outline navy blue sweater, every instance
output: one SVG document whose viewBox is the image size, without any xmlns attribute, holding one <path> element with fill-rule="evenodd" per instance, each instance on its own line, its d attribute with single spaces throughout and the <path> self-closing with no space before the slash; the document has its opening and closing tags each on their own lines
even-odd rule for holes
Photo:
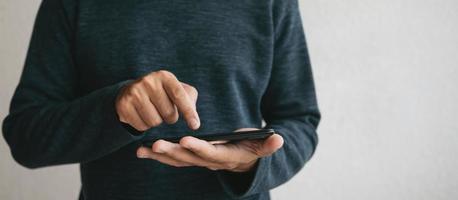
<svg viewBox="0 0 458 200">
<path fill-rule="evenodd" d="M 287 181 L 302 168 L 311 157 L 317 144 L 316 129 L 320 120 L 311 69 L 297 0 L 64 0 L 44 0 L 38 12 L 23 73 L 11 103 L 10 112 L 3 124 L 3 134 L 16 161 L 25 167 L 34 168 L 80 162 L 82 186 L 80 199 L 269 199 L 269 190 Z M 225 171 L 213 171 L 200 167 L 176 168 L 161 164 L 156 161 L 136 158 L 136 150 L 144 136 L 175 136 L 187 134 L 195 135 L 221 131 L 230 131 L 244 127 L 262 128 L 262 120 L 266 121 L 266 127 L 275 129 L 285 140 L 284 146 L 271 156 L 260 159 L 254 171 L 250 173 L 232 173 Z M 180 81 L 193 85 L 199 92 L 197 107 L 203 126 L 197 131 L 190 131 L 181 118 L 176 124 L 156 127 L 139 136 L 131 134 L 119 122 L 114 106 L 114 102 L 120 88 L 128 82 L 151 72 L 162 69 L 173 72 Z"/>
</svg>

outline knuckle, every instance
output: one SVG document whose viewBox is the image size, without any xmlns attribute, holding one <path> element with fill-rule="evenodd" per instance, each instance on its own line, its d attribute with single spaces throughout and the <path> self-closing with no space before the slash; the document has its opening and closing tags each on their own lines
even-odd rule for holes
<svg viewBox="0 0 458 200">
<path fill-rule="evenodd" d="M 154 76 L 150 74 L 149 74 L 145 76 L 144 75 L 141 79 L 140 78 L 141 82 L 147 83 L 151 83 L 150 82 L 154 81 Z"/>
<path fill-rule="evenodd" d="M 130 92 L 126 92 L 123 96 L 119 101 L 120 101 L 120 105 L 121 104 L 124 106 L 131 104 L 132 100 L 133 102 L 133 98 L 130 94 Z"/>
<path fill-rule="evenodd" d="M 165 117 L 173 117 L 175 114 L 175 110 L 170 108 L 169 109 L 165 109 L 164 113 Z"/>
<path fill-rule="evenodd" d="M 141 84 L 144 85 L 142 86 L 151 90 L 156 90 L 158 88 L 157 79 L 156 79 L 152 76 L 146 76 L 141 79 Z"/>
<path fill-rule="evenodd" d="M 183 113 L 189 117 L 193 117 L 194 113 L 194 108 L 190 106 L 185 106 L 187 107 L 183 108 Z"/>
<path fill-rule="evenodd" d="M 174 74 L 166 70 L 160 70 L 156 72 L 157 75 L 163 78 L 173 78 L 176 76 L 172 75 Z"/>
<path fill-rule="evenodd" d="M 181 84 L 185 90 L 189 92 L 195 89 L 194 87 L 188 84 L 184 83 Z"/>
<path fill-rule="evenodd" d="M 126 96 L 119 98 L 118 102 L 117 103 L 118 106 L 123 108 L 128 105 L 129 105 L 129 97 L 124 97 Z"/>
<path fill-rule="evenodd" d="M 142 85 L 140 81 L 136 81 L 132 83 L 131 84 L 129 88 L 131 90 L 137 90 L 140 86 L 141 88 L 141 84 Z"/>
<path fill-rule="evenodd" d="M 162 90 L 162 87 L 160 83 L 157 83 L 157 81 L 153 81 L 145 87 L 147 88 L 147 89 L 153 93 L 153 94 L 159 92 L 157 91 Z"/>
<path fill-rule="evenodd" d="M 179 115 L 174 115 L 172 118 L 168 119 L 168 123 L 171 124 L 173 124 L 177 122 L 179 117 L 177 116 Z"/>
<path fill-rule="evenodd" d="M 151 85 L 152 85 L 153 81 L 152 82 L 151 77 L 147 76 L 143 77 L 142 77 L 139 82 L 139 85 L 140 83 L 143 87 L 147 87 Z"/>
<path fill-rule="evenodd" d="M 132 92 L 132 96 L 136 99 L 140 99 L 142 95 L 141 94 L 141 90 L 139 88 L 135 88 Z"/>
<path fill-rule="evenodd" d="M 185 97 L 185 92 L 184 94 L 180 87 L 174 87 L 171 92 L 173 97 L 177 99 L 184 99 Z"/>
<path fill-rule="evenodd" d="M 191 86 L 190 87 L 190 93 L 194 96 L 198 96 L 198 91 L 195 87 Z"/>
<path fill-rule="evenodd" d="M 151 122 L 150 126 L 153 127 L 160 126 L 158 125 L 162 124 L 162 120 L 160 119 L 153 119 Z"/>
<path fill-rule="evenodd" d="M 164 118 L 165 119 L 167 123 L 175 123 L 178 119 L 178 115 L 176 111 L 172 109 L 165 111 Z"/>
<path fill-rule="evenodd" d="M 129 88 L 127 92 L 127 95 L 131 97 L 136 97 L 140 95 L 140 89 L 138 87 L 137 83 L 133 84 L 135 85 L 131 85 L 133 86 Z"/>
<path fill-rule="evenodd" d="M 137 100 L 135 96 L 131 95 L 130 95 L 126 97 L 126 105 L 133 106 L 134 106 Z"/>
</svg>

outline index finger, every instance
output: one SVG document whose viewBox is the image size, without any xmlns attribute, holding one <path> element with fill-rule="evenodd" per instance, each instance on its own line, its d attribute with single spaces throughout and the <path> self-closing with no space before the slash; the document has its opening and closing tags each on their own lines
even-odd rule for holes
<svg viewBox="0 0 458 200">
<path fill-rule="evenodd" d="M 197 112 L 196 107 L 192 100 L 187 93 L 180 82 L 174 77 L 169 77 L 163 81 L 163 86 L 167 94 L 172 101 L 177 107 L 178 111 L 182 114 L 189 127 L 194 130 L 200 128 L 200 120 Z"/>
</svg>

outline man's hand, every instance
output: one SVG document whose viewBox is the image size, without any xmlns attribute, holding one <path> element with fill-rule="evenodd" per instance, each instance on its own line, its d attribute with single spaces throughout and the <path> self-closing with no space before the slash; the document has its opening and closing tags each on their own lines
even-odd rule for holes
<svg viewBox="0 0 458 200">
<path fill-rule="evenodd" d="M 116 110 L 120 121 L 128 124 L 140 131 L 144 131 L 150 128 L 158 126 L 164 121 L 169 124 L 177 122 L 180 112 L 191 129 L 198 129 L 200 125 L 200 120 L 196 108 L 196 102 L 198 94 L 195 88 L 187 84 L 179 82 L 173 74 L 167 71 L 161 70 L 162 71 L 153 72 L 137 80 L 123 88 L 117 98 L 116 103 Z"/>
<path fill-rule="evenodd" d="M 197 166 L 204 167 L 213 170 L 226 170 L 236 172 L 244 172 L 248 171 L 254 167 L 258 159 L 272 154 L 282 147 L 283 143 L 283 139 L 279 134 L 275 134 L 264 140 L 246 140 L 235 143 L 219 143 L 215 144 L 189 136 L 182 138 L 178 144 L 162 140 L 156 141 L 151 148 L 141 147 L 137 150 L 137 156 L 140 158 L 147 158 L 156 160 L 162 163 L 177 167 Z M 248 130 L 256 130 L 254 129 L 240 129 L 237 131 Z"/>
</svg>

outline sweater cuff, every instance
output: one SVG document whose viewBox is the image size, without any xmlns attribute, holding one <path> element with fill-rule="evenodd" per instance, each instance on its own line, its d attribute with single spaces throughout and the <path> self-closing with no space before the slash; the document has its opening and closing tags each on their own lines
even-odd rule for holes
<svg viewBox="0 0 458 200">
<path fill-rule="evenodd" d="M 128 80 L 126 81 L 120 82 L 113 86 L 113 91 L 107 104 L 106 104 L 108 112 L 107 119 L 106 117 L 107 126 L 108 130 L 116 130 L 112 132 L 117 132 L 118 139 L 124 141 L 132 141 L 137 140 L 141 138 L 141 134 L 135 134 L 135 132 L 132 132 L 126 129 L 122 122 L 119 121 L 119 118 L 116 109 L 116 105 L 115 105 L 117 97 L 122 88 L 126 85 L 132 81 L 133 80 Z"/>
<path fill-rule="evenodd" d="M 263 190 L 265 183 L 265 178 L 267 178 L 268 171 L 270 170 L 271 156 L 266 157 L 259 158 L 259 159 L 254 169 L 247 172 L 231 172 L 222 170 L 217 172 L 217 176 L 223 188 L 227 194 L 234 198 L 246 197 L 247 196 L 262 192 L 266 192 Z"/>
</svg>

